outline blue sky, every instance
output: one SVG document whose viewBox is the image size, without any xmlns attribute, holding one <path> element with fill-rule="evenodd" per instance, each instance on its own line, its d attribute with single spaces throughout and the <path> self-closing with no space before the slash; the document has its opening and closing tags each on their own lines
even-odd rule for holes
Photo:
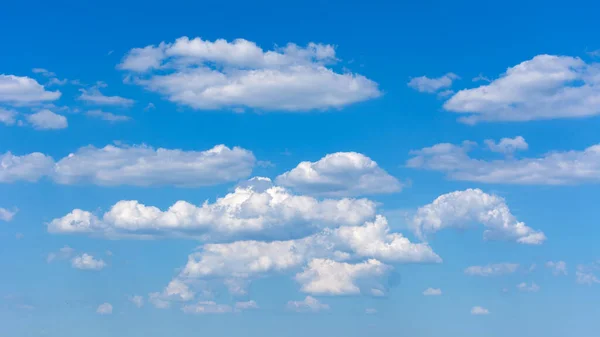
<svg viewBox="0 0 600 337">
<path fill-rule="evenodd" d="M 0 55 L 0 194 L 0 336 L 271 336 L 388 335 L 411 336 L 596 336 L 600 274 L 596 203 L 600 173 L 600 50 L 596 26 L 597 3 L 507 2 L 492 4 L 471 1 L 404 3 L 314 1 L 290 4 L 263 1 L 205 3 L 105 1 L 101 4 L 29 1 L 5 5 L 0 14 L 4 50 Z"/>
</svg>

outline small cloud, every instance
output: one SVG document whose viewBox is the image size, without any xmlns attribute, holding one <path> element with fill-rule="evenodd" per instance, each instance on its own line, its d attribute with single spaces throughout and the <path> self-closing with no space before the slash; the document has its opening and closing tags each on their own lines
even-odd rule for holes
<svg viewBox="0 0 600 337">
<path fill-rule="evenodd" d="M 486 78 L 483 74 L 479 74 L 479 75 L 473 78 L 472 81 L 474 82 L 478 82 L 482 81 L 487 82 L 491 82 L 491 81 L 487 76 Z"/>
<path fill-rule="evenodd" d="M 366 314 L 376 314 L 377 312 L 377 310 L 373 308 L 367 308 L 365 311 Z"/>
<path fill-rule="evenodd" d="M 56 75 L 55 73 L 51 72 L 46 69 L 42 68 L 33 68 L 32 71 L 33 73 L 40 74 L 47 77 L 55 77 Z"/>
<path fill-rule="evenodd" d="M 66 85 L 69 81 L 66 79 L 51 78 L 47 83 L 48 86 L 55 85 L 61 86 Z"/>
<path fill-rule="evenodd" d="M 329 305 L 323 304 L 315 298 L 311 296 L 307 296 L 304 300 L 300 301 L 288 301 L 287 306 L 288 310 L 299 312 L 318 312 L 324 310 L 329 310 Z"/>
<path fill-rule="evenodd" d="M 511 274 L 517 271 L 519 264 L 509 263 L 499 263 L 497 264 L 491 264 L 484 266 L 471 266 L 465 269 L 465 274 L 472 276 L 480 276 L 484 277 L 504 275 L 507 274 Z"/>
<path fill-rule="evenodd" d="M 555 276 L 562 275 L 566 276 L 568 274 L 567 267 L 566 263 L 563 261 L 549 261 L 544 265 L 548 268 L 552 270 L 552 272 Z"/>
<path fill-rule="evenodd" d="M 65 246 L 62 248 L 57 252 L 52 253 L 48 254 L 47 258 L 47 262 L 49 263 L 54 261 L 55 260 L 62 260 L 70 258 L 74 253 L 75 251 L 74 249 L 68 246 Z"/>
<path fill-rule="evenodd" d="M 597 58 L 600 57 L 600 49 L 596 49 L 598 50 L 588 51 L 587 50 L 586 54 L 593 58 Z"/>
<path fill-rule="evenodd" d="M 476 306 L 471 309 L 471 314 L 474 315 L 486 315 L 490 314 L 489 310 L 480 306 Z"/>
<path fill-rule="evenodd" d="M 144 304 L 144 299 L 143 297 L 138 295 L 135 295 L 129 298 L 129 299 L 136 307 L 141 308 Z"/>
<path fill-rule="evenodd" d="M 98 314 L 103 315 L 108 315 L 112 314 L 113 308 L 111 304 L 109 303 L 104 303 L 100 305 L 99 305 L 96 311 Z"/>
<path fill-rule="evenodd" d="M 260 160 L 255 164 L 259 167 L 264 168 L 270 168 L 275 167 L 275 164 L 270 161 L 260 161 Z"/>
<path fill-rule="evenodd" d="M 591 286 L 591 285 L 600 283 L 600 279 L 591 271 L 594 269 L 595 265 L 594 264 L 591 266 L 580 265 L 577 267 L 576 276 L 576 281 L 578 284 Z"/>
<path fill-rule="evenodd" d="M 26 118 L 29 123 L 37 130 L 54 130 L 67 128 L 68 124 L 66 117 L 55 113 L 47 109 L 45 109 L 36 113 L 27 115 Z"/>
<path fill-rule="evenodd" d="M 144 111 L 148 111 L 152 110 L 156 108 L 154 104 L 152 103 L 148 103 L 148 104 L 144 109 Z"/>
<path fill-rule="evenodd" d="M 439 96 L 437 97 L 444 98 L 450 96 L 455 93 L 454 92 L 454 91 L 450 89 L 448 89 L 446 90 L 440 91 L 437 95 Z"/>
<path fill-rule="evenodd" d="M 244 310 L 254 309 L 258 309 L 259 308 L 256 302 L 252 300 L 244 302 L 237 302 L 235 305 L 235 309 L 239 311 Z"/>
<path fill-rule="evenodd" d="M 3 208 L 0 207 L 0 220 L 8 222 L 11 221 L 18 211 L 19 210 L 15 209 L 13 211 Z"/>
<path fill-rule="evenodd" d="M 541 289 L 540 288 L 537 284 L 532 282 L 529 286 L 528 284 L 524 282 L 519 284 L 518 283 L 517 288 L 518 290 L 524 292 L 537 292 Z"/>
<path fill-rule="evenodd" d="M 118 115 L 109 112 L 105 112 L 101 110 L 92 110 L 86 112 L 86 116 L 100 119 L 113 123 L 118 122 L 122 122 L 131 120 L 130 116 Z"/>
<path fill-rule="evenodd" d="M 413 78 L 408 82 L 408 86 L 420 92 L 429 93 L 433 93 L 437 92 L 442 89 L 451 87 L 454 80 L 460 79 L 456 74 L 452 73 L 448 73 L 438 78 L 430 78 L 426 76 L 422 76 Z"/>
<path fill-rule="evenodd" d="M 423 295 L 428 296 L 437 296 L 442 295 L 442 290 L 438 288 L 429 288 L 424 291 L 423 290 Z"/>
<path fill-rule="evenodd" d="M 78 99 L 94 105 L 101 105 L 118 106 L 129 107 L 136 103 L 134 100 L 118 96 L 107 96 L 103 94 L 99 89 L 107 87 L 106 82 L 98 81 L 95 86 L 89 89 L 79 89 L 81 94 Z"/>
<path fill-rule="evenodd" d="M 99 270 L 103 269 L 106 265 L 104 261 L 100 259 L 96 259 L 91 255 L 85 253 L 81 255 L 76 257 L 72 261 L 72 267 L 77 269 L 88 270 Z"/>
<path fill-rule="evenodd" d="M 15 236 L 16 239 L 19 240 L 24 238 L 24 234 L 20 233 L 16 233 Z"/>
</svg>

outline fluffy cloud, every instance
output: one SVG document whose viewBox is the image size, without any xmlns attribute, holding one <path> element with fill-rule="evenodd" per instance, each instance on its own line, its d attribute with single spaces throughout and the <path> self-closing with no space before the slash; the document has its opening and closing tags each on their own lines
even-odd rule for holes
<svg viewBox="0 0 600 337">
<path fill-rule="evenodd" d="M 111 304 L 109 303 L 104 303 L 100 305 L 99 305 L 96 311 L 98 314 L 103 315 L 108 315 L 112 314 L 113 308 Z"/>
<path fill-rule="evenodd" d="M 474 315 L 487 315 L 490 313 L 488 309 L 478 306 L 476 306 L 471 309 L 471 314 Z"/>
<path fill-rule="evenodd" d="M 271 272 L 284 271 L 297 268 L 313 259 L 324 258 L 338 260 L 369 258 L 376 258 L 391 262 L 408 263 L 419 263 L 440 262 L 441 260 L 431 249 L 427 244 L 421 243 L 417 244 L 411 243 L 399 234 L 389 234 L 389 229 L 385 218 L 378 216 L 375 222 L 367 222 L 361 226 L 345 226 L 335 229 L 326 229 L 322 232 L 301 239 L 282 241 L 238 241 L 230 243 L 204 245 L 201 251 L 190 255 L 187 264 L 182 272 L 182 277 L 189 278 L 227 277 L 244 278 Z"/>
<path fill-rule="evenodd" d="M 382 95 L 376 83 L 361 75 L 349 73 L 338 73 L 327 65 L 336 61 L 334 46 L 310 43 L 305 47 L 289 44 L 282 48 L 265 51 L 253 42 L 242 39 L 238 39 L 231 42 L 221 39 L 211 42 L 196 38 L 181 37 L 172 43 L 163 43 L 130 50 L 117 68 L 131 72 L 133 82 L 143 86 L 147 89 L 163 94 L 171 101 L 197 109 L 232 109 L 247 108 L 263 110 L 300 111 L 319 109 L 340 108 L 350 104 L 374 98 Z"/>
<path fill-rule="evenodd" d="M 522 136 L 518 136 L 514 138 L 503 138 L 497 143 L 493 140 L 485 140 L 485 143 L 491 151 L 505 154 L 506 155 L 510 155 L 516 151 L 524 150 L 528 150 L 528 144 Z"/>
<path fill-rule="evenodd" d="M 501 183 L 539 185 L 555 185 L 600 182 L 600 144 L 593 145 L 581 151 L 551 152 L 537 158 L 525 158 L 519 159 L 509 158 L 493 160 L 484 160 L 472 158 L 467 154 L 476 144 L 466 141 L 461 146 L 445 143 L 439 144 L 410 153 L 414 155 L 407 163 L 408 167 L 444 172 L 452 179 L 457 180 L 491 183 Z M 502 145 L 502 140 L 499 144 L 495 144 L 494 149 L 502 148 L 506 151 L 506 143 Z M 524 141 L 519 145 L 520 149 L 525 149 L 527 144 Z M 512 140 L 519 142 L 519 137 Z"/>
<path fill-rule="evenodd" d="M 555 261 L 557 262 L 551 261 L 546 262 L 546 267 L 552 270 L 553 274 L 557 276 L 562 274 L 566 276 L 568 274 L 567 270 L 567 266 L 565 262 L 563 261 Z"/>
<path fill-rule="evenodd" d="M 32 78 L 0 74 L 0 103 L 5 103 L 17 105 L 34 104 L 49 101 L 57 100 L 62 94 L 58 91 L 46 91 L 45 88 Z"/>
<path fill-rule="evenodd" d="M 321 303 L 320 301 L 313 297 L 307 296 L 304 300 L 300 301 L 288 301 L 287 306 L 288 310 L 299 312 L 317 312 L 325 310 L 329 310 L 329 305 Z"/>
<path fill-rule="evenodd" d="M 492 264 L 485 266 L 471 266 L 465 269 L 465 274 L 473 276 L 482 276 L 486 277 L 491 276 L 498 276 L 507 274 L 511 274 L 517 271 L 519 267 L 519 264 L 507 263 L 499 263 L 497 264 Z"/>
<path fill-rule="evenodd" d="M 98 87 L 94 87 L 90 89 L 80 89 L 81 94 L 77 99 L 93 104 L 98 105 L 121 106 L 128 107 L 132 106 L 135 102 L 134 100 L 118 96 L 106 96 L 101 93 Z"/>
<path fill-rule="evenodd" d="M 138 295 L 135 295 L 129 298 L 129 299 L 136 307 L 141 308 L 144 304 L 144 299 L 143 297 Z"/>
<path fill-rule="evenodd" d="M 537 284 L 533 282 L 529 285 L 526 283 L 525 282 L 518 284 L 517 287 L 518 290 L 524 292 L 537 292 L 541 289 L 540 288 Z"/>
<path fill-rule="evenodd" d="M 52 158 L 41 153 L 37 152 L 22 156 L 14 156 L 11 152 L 7 152 L 4 154 L 0 155 L 0 182 L 7 183 L 22 180 L 33 182 L 38 180 L 42 177 L 51 173 L 54 165 L 54 162 Z"/>
<path fill-rule="evenodd" d="M 13 110 L 8 109 L 0 108 L 0 123 L 10 126 L 15 125 L 17 121 L 16 118 L 18 116 L 18 112 Z"/>
<path fill-rule="evenodd" d="M 223 145 L 218 145 L 207 151 L 193 151 L 173 150 L 160 148 L 156 149 L 145 145 L 137 146 L 115 146 L 109 145 L 103 148 L 97 148 L 90 146 L 82 148 L 57 162 L 55 168 L 54 179 L 61 183 L 90 182 L 101 185 L 117 185 L 121 184 L 142 186 L 153 185 L 203 186 L 233 181 L 249 176 L 256 159 L 251 152 L 238 147 L 230 148 Z"/>
<path fill-rule="evenodd" d="M 53 112 L 47 109 L 44 109 L 32 114 L 22 114 L 15 110 L 0 108 L 0 123 L 10 126 L 30 126 L 37 130 L 50 130 L 63 129 L 68 127 L 68 122 L 65 116 Z M 18 117 L 24 117 L 24 120 L 20 118 Z"/>
<path fill-rule="evenodd" d="M 42 68 L 34 68 L 33 67 L 32 72 L 36 74 L 41 74 L 46 77 L 55 77 L 56 75 L 55 73 L 47 70 L 48 69 Z"/>
<path fill-rule="evenodd" d="M 374 222 L 367 222 L 361 226 L 346 226 L 338 228 L 334 231 L 333 235 L 340 248 L 347 248 L 361 257 L 371 257 L 385 261 L 407 263 L 418 263 L 429 262 L 438 263 L 442 262 L 441 258 L 425 243 L 413 243 L 400 233 L 389 233 L 389 226 L 386 218 L 382 216 L 377 216 Z"/>
<path fill-rule="evenodd" d="M 444 103 L 445 110 L 468 115 L 460 120 L 467 123 L 475 123 L 483 121 L 525 121 L 541 119 L 570 118 L 576 118 L 600 114 L 600 66 L 597 62 L 589 64 L 578 58 L 566 56 L 544 55 L 538 55 L 511 68 L 490 83 L 471 89 L 464 89 L 459 91 Z"/>
<path fill-rule="evenodd" d="M 429 288 L 424 291 L 423 290 L 423 295 L 426 296 L 438 296 L 442 295 L 442 290 L 438 288 Z"/>
<path fill-rule="evenodd" d="M 0 207 L 0 220 L 8 222 L 9 221 L 11 221 L 14 216 L 17 212 L 16 210 L 12 211 L 9 210 L 4 208 Z"/>
<path fill-rule="evenodd" d="M 484 236 L 486 240 L 502 239 L 515 241 L 522 244 L 542 244 L 546 238 L 544 233 L 535 230 L 516 220 L 515 216 L 511 213 L 503 198 L 485 193 L 478 189 L 468 189 L 463 191 L 457 191 L 442 195 L 429 204 L 418 209 L 412 220 L 412 224 L 417 235 L 424 238 L 427 233 L 433 233 L 446 228 L 463 228 L 471 224 L 480 224 L 485 227 Z"/>
<path fill-rule="evenodd" d="M 283 186 L 289 187 L 301 193 L 324 195 L 347 196 L 365 195 L 396 192 L 401 190 L 401 183 L 378 166 L 376 162 L 360 153 L 352 152 L 340 152 L 329 154 L 315 162 L 302 162 L 295 168 L 277 177 L 276 182 Z"/>
<path fill-rule="evenodd" d="M 441 89 L 448 88 L 452 86 L 453 81 L 459 78 L 456 74 L 448 73 L 438 78 L 429 78 L 424 76 L 413 78 L 408 82 L 408 86 L 420 92 L 432 93 L 436 92 Z"/>
<path fill-rule="evenodd" d="M 110 145 L 100 148 L 91 146 L 83 147 L 56 162 L 50 157 L 40 153 L 33 153 L 22 156 L 16 156 L 9 152 L 0 156 L 0 182 L 10 182 L 19 180 L 36 181 L 46 176 L 61 184 L 90 183 L 101 185 L 126 185 L 147 186 L 151 185 L 202 186 L 234 181 L 247 177 L 251 172 L 256 160 L 252 152 L 238 147 L 230 148 L 223 145 L 218 145 L 206 151 L 189 151 L 154 148 L 144 145 L 137 146 Z"/>
<path fill-rule="evenodd" d="M 131 118 L 128 116 L 122 115 L 118 115 L 100 110 L 91 110 L 86 112 L 86 115 L 90 117 L 95 118 L 101 119 L 110 122 L 120 122 L 129 121 Z"/>
<path fill-rule="evenodd" d="M 347 282 L 337 292 L 332 289 L 336 284 L 331 285 L 330 294 L 343 294 L 353 287 L 355 279 L 359 279 L 362 289 L 368 290 L 374 295 L 384 295 L 383 289 L 375 280 L 391 268 L 378 261 L 381 260 L 392 263 L 422 263 L 441 262 L 440 257 L 436 255 L 428 245 L 423 243 L 411 243 L 399 234 L 389 233 L 386 218 L 378 216 L 374 222 L 367 222 L 360 226 L 342 226 L 336 229 L 326 228 L 321 232 L 299 239 L 283 241 L 238 241 L 230 243 L 204 244 L 199 251 L 191 254 L 186 265 L 178 277 L 183 280 L 199 279 L 222 280 L 233 294 L 244 293 L 249 281 L 260 276 L 297 270 L 304 265 L 308 264 L 303 272 L 296 277 L 308 292 L 319 292 L 314 284 L 327 284 L 329 279 Z M 371 259 L 366 262 L 355 264 L 337 262 L 348 260 L 361 261 L 365 258 Z M 339 273 L 345 273 L 345 279 L 339 279 Z"/>
<path fill-rule="evenodd" d="M 371 259 L 361 263 L 353 264 L 326 259 L 312 259 L 304 270 L 296 275 L 296 279 L 301 285 L 301 290 L 306 293 L 315 294 L 341 295 L 354 294 L 361 294 L 361 288 L 372 289 L 377 289 L 382 287 L 376 280 L 389 271 L 390 267 L 375 259 Z"/>
<path fill-rule="evenodd" d="M 166 211 L 134 201 L 119 201 L 101 219 L 89 212 L 76 209 L 62 218 L 54 219 L 48 226 L 49 232 L 62 233 L 98 233 L 110 236 L 133 234 L 180 235 L 198 236 L 204 234 L 212 234 L 216 237 L 253 236 L 262 238 L 269 237 L 274 238 L 296 236 L 313 232 L 325 226 L 353 225 L 362 223 L 366 219 L 373 217 L 375 210 L 375 203 L 365 199 L 318 200 L 310 197 L 294 195 L 280 187 L 271 187 L 264 191 L 255 190 L 253 186 L 237 187 L 234 192 L 230 193 L 211 204 L 207 201 L 199 207 L 184 201 L 178 201 Z"/>
<path fill-rule="evenodd" d="M 106 265 L 104 261 L 100 259 L 96 259 L 91 255 L 84 253 L 84 254 L 74 257 L 71 262 L 73 268 L 85 270 L 99 270 L 103 269 Z"/>
<path fill-rule="evenodd" d="M 193 300 L 195 296 L 195 292 L 190 289 L 188 285 L 180 280 L 176 279 L 170 282 L 165 288 L 162 292 L 155 292 L 148 295 L 149 302 L 153 304 L 156 308 L 163 309 L 170 307 L 171 302 L 187 302 Z"/>
<path fill-rule="evenodd" d="M 26 119 L 35 129 L 42 130 L 50 130 L 63 129 L 68 127 L 67 117 L 55 113 L 47 109 L 45 109 L 38 112 L 32 114 L 26 115 Z"/>
</svg>

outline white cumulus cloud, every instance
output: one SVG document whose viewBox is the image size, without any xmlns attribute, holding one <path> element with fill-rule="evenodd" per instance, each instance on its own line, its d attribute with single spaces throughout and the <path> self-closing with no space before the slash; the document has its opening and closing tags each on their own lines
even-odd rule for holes
<svg viewBox="0 0 600 337">
<path fill-rule="evenodd" d="M 569 118 L 577 118 L 596 115 L 600 114 L 600 63 L 587 63 L 578 57 L 550 55 L 538 55 L 531 59 L 509 68 L 497 78 L 488 83 L 475 88 L 460 90 L 446 101 L 444 106 L 446 110 L 466 115 L 459 120 L 468 123 L 503 121 L 524 121 L 544 119 Z"/>
<path fill-rule="evenodd" d="M 322 231 L 300 239 L 281 241 L 237 241 L 229 243 L 205 244 L 198 251 L 189 255 L 187 263 L 178 277 L 184 280 L 202 279 L 209 280 L 221 280 L 233 295 L 242 294 L 252 279 L 277 273 L 283 274 L 293 271 L 298 271 L 302 266 L 306 266 L 304 273 L 299 272 L 306 277 L 299 276 L 302 284 L 310 284 L 309 279 L 316 269 L 327 271 L 325 267 L 332 266 L 334 273 L 350 270 L 350 282 L 353 278 L 368 279 L 370 283 L 361 282 L 365 291 L 370 289 L 372 295 L 384 295 L 383 291 L 376 279 L 385 275 L 385 273 L 373 273 L 371 278 L 361 277 L 361 270 L 372 271 L 382 271 L 392 269 L 377 260 L 393 263 L 432 263 L 441 262 L 441 258 L 425 243 L 412 243 L 397 233 L 390 233 L 385 217 L 378 216 L 374 222 L 366 222 L 360 226 L 342 226 L 336 229 L 326 228 Z M 362 264 L 337 264 L 338 261 L 364 261 L 365 257 L 369 261 Z M 340 276 L 332 274 L 333 278 Z"/>
<path fill-rule="evenodd" d="M 388 272 L 391 268 L 377 260 L 371 259 L 364 262 L 354 264 L 326 259 L 312 259 L 304 270 L 296 275 L 296 279 L 301 285 L 301 291 L 312 294 L 342 295 L 355 294 L 359 294 L 366 289 L 376 289 L 381 287 L 377 280 Z"/>
<path fill-rule="evenodd" d="M 303 161 L 295 168 L 278 176 L 276 182 L 281 185 L 291 188 L 299 192 L 308 194 L 346 196 L 367 195 L 396 192 L 400 191 L 402 186 L 398 180 L 379 167 L 377 163 L 365 155 L 354 152 L 339 152 L 337 153 L 329 154 L 315 162 Z"/>
<path fill-rule="evenodd" d="M 103 315 L 108 315 L 112 314 L 113 308 L 113 306 L 109 303 L 104 303 L 100 305 L 99 305 L 96 311 L 98 314 Z"/>
<path fill-rule="evenodd" d="M 275 186 L 263 191 L 248 187 L 237 187 L 234 192 L 228 194 L 212 203 L 206 202 L 199 206 L 183 201 L 178 201 L 167 210 L 163 211 L 155 207 L 143 205 L 137 201 L 119 201 L 100 218 L 89 212 L 77 209 L 63 217 L 52 220 L 47 227 L 50 232 L 61 233 L 98 233 L 110 236 L 134 234 L 181 235 L 196 237 L 203 234 L 212 234 L 217 237 L 247 236 L 264 237 L 281 237 L 298 236 L 313 232 L 327 226 L 356 225 L 374 216 L 375 204 L 367 199 L 332 199 L 318 200 L 311 197 L 290 194 L 287 190 Z"/>
<path fill-rule="evenodd" d="M 429 233 L 433 233 L 446 228 L 464 228 L 471 224 L 481 224 L 485 229 L 483 237 L 487 240 L 501 239 L 512 240 L 522 244 L 542 244 L 546 238 L 543 232 L 535 230 L 518 221 L 511 212 L 504 199 L 498 196 L 485 193 L 478 189 L 468 189 L 463 191 L 456 191 L 442 195 L 429 204 L 418 209 L 412 220 L 415 232 L 422 238 Z"/>
<path fill-rule="evenodd" d="M 17 122 L 17 117 L 19 114 L 17 111 L 9 109 L 5 109 L 0 107 L 0 123 L 10 126 L 15 125 Z"/>
<path fill-rule="evenodd" d="M 468 153 L 475 145 L 475 143 L 467 141 L 460 145 L 442 143 L 410 153 L 415 156 L 407 161 L 408 167 L 444 172 L 450 179 L 477 182 L 534 185 L 557 185 L 591 183 L 596 183 L 600 181 L 600 144 L 593 145 L 583 150 L 557 151 L 550 152 L 538 157 L 514 158 L 510 157 L 501 159 L 487 160 L 472 158 Z M 513 139 L 511 147 L 506 142 L 492 145 L 493 150 L 503 152 L 517 150 L 523 150 L 527 148 L 525 141 L 518 138 Z"/>
<path fill-rule="evenodd" d="M 35 80 L 31 78 L 11 75 L 0 74 L 0 103 L 4 103 L 16 105 L 22 105 L 35 104 L 43 102 L 58 100 L 62 94 L 58 91 L 48 91 L 40 84 Z"/>
<path fill-rule="evenodd" d="M 100 185 L 133 185 L 137 186 L 170 185 L 185 187 L 196 187 L 236 181 L 247 177 L 251 172 L 256 160 L 252 152 L 238 147 L 230 148 L 221 144 L 205 151 L 187 151 L 176 149 L 155 148 L 144 145 L 133 146 L 119 145 L 108 145 L 102 148 L 91 146 L 83 147 L 56 162 L 52 157 L 37 152 L 17 157 L 10 152 L 0 155 L 0 182 L 11 182 L 21 180 L 36 181 L 43 177 L 48 177 L 60 184 L 90 183 Z"/>
<path fill-rule="evenodd" d="M 337 72 L 328 65 L 336 61 L 334 46 L 310 43 L 305 48 L 291 43 L 282 48 L 266 51 L 251 41 L 239 39 L 229 42 L 222 39 L 211 41 L 195 38 L 181 37 L 174 42 L 135 48 L 129 51 L 117 68 L 131 72 L 132 81 L 152 91 L 160 93 L 173 102 L 201 110 L 210 109 L 231 109 L 248 108 L 267 111 L 297 111 L 320 110 L 343 107 L 350 104 L 381 96 L 377 83 L 359 74 Z"/>
<path fill-rule="evenodd" d="M 96 259 L 91 255 L 84 253 L 84 254 L 74 257 L 71 262 L 73 268 L 85 270 L 100 270 L 106 267 L 106 263 L 101 259 Z"/>
<path fill-rule="evenodd" d="M 31 114 L 26 115 L 26 119 L 35 129 L 42 130 L 50 130 L 63 129 L 68 127 L 68 122 L 66 117 L 55 113 L 47 109 L 40 110 L 41 111 Z"/>
<path fill-rule="evenodd" d="M 514 151 L 528 150 L 528 144 L 522 136 L 517 136 L 513 138 L 502 138 L 498 143 L 493 140 L 489 139 L 484 141 L 485 143 L 491 151 L 496 152 L 502 153 L 507 155 L 511 155 Z"/>
<path fill-rule="evenodd" d="M 21 156 L 17 156 L 9 152 L 0 155 L 0 182 L 5 183 L 22 180 L 31 182 L 39 180 L 42 177 L 51 173 L 54 165 L 54 162 L 52 158 L 41 153 L 37 152 Z"/>
<path fill-rule="evenodd" d="M 413 78 L 408 82 L 408 86 L 420 92 L 431 93 L 437 92 L 438 90 L 451 87 L 454 80 L 459 78 L 456 74 L 452 73 L 448 73 L 438 78 L 431 78 L 424 76 Z"/>
</svg>

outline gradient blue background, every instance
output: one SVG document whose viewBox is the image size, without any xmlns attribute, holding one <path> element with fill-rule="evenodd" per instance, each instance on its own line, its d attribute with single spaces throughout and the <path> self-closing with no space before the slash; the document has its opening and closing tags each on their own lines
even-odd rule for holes
<svg viewBox="0 0 600 337">
<path fill-rule="evenodd" d="M 60 78 L 79 79 L 83 82 L 107 81 L 110 93 L 139 100 L 127 113 L 134 121 L 120 124 L 100 123 L 80 115 L 69 115 L 70 128 L 54 133 L 37 132 L 32 129 L 0 127 L 0 153 L 10 150 L 17 155 L 37 151 L 59 158 L 85 145 L 103 146 L 116 140 L 159 147 L 204 150 L 221 143 L 253 150 L 258 159 L 272 161 L 276 167 L 255 169 L 254 174 L 273 177 L 305 160 L 313 161 L 335 151 L 357 151 L 369 156 L 389 173 L 413 184 L 401 193 L 377 198 L 388 212 L 419 207 L 443 193 L 475 186 L 505 197 L 514 214 L 530 226 L 544 231 L 549 239 L 543 246 L 524 246 L 500 242 L 482 242 L 480 231 L 438 233 L 431 245 L 444 260 L 444 264 L 398 266 L 399 283 L 386 298 L 352 297 L 322 298 L 333 310 L 321 314 L 295 314 L 281 310 L 286 301 L 303 297 L 290 277 L 271 277 L 252 284 L 251 297 L 261 305 L 260 311 L 229 315 L 189 316 L 177 310 L 136 309 L 127 299 L 128 294 L 146 294 L 163 288 L 198 243 L 178 240 L 140 241 L 114 241 L 47 234 L 44 223 L 75 209 L 105 209 L 120 199 L 134 199 L 164 208 L 181 199 L 197 203 L 225 194 L 231 185 L 195 189 L 77 186 L 56 185 L 51 182 L 0 184 L 0 206 L 19 206 L 18 218 L 0 226 L 0 334 L 1 336 L 99 337 L 114 336 L 309 336 L 506 337 L 598 337 L 600 288 L 575 284 L 574 265 L 593 261 L 600 256 L 598 217 L 599 186 L 512 186 L 449 181 L 441 174 L 403 168 L 409 151 L 442 142 L 480 141 L 521 135 L 528 141 L 530 157 L 554 150 L 582 149 L 599 142 L 600 118 L 469 125 L 456 123 L 456 115 L 442 110 L 440 99 L 418 93 L 405 85 L 412 76 L 438 77 L 450 71 L 461 76 L 458 87 L 472 87 L 471 79 L 480 73 L 494 77 L 516 64 L 542 53 L 587 57 L 586 51 L 600 49 L 598 22 L 599 2 L 588 1 L 425 1 L 411 2 L 381 1 L 212 1 L 208 2 L 152 1 L 11 1 L 0 5 L 0 73 L 32 76 L 30 68 L 39 67 L 55 71 Z M 341 64 L 379 83 L 384 96 L 337 111 L 302 114 L 273 113 L 263 114 L 184 110 L 139 87 L 125 84 L 115 66 L 129 49 L 172 40 L 183 35 L 211 40 L 245 38 L 267 49 L 276 44 L 318 42 L 335 44 Z M 99 273 L 81 273 L 66 264 L 46 264 L 46 255 L 65 245 L 91 252 L 112 251 L 111 267 Z M 502 278 L 467 278 L 463 268 L 492 262 L 538 263 L 538 268 L 531 274 L 518 273 Z M 540 265 L 549 260 L 566 260 L 570 276 L 557 278 Z M 538 293 L 516 293 L 515 284 L 534 281 L 542 288 Z M 112 302 L 115 311 L 109 317 L 95 314 L 97 303 Z M 493 313 L 486 317 L 470 316 L 469 309 L 480 303 Z M 74 88 L 62 89 L 64 105 L 77 105 Z M 427 298 L 420 294 L 427 287 L 442 287 L 444 296 Z M 393 229 L 406 229 L 401 217 L 390 217 Z M 28 302 L 35 310 L 14 310 L 15 301 Z M 366 307 L 378 309 L 377 315 L 364 315 Z M 149 101 L 157 106 L 153 111 L 142 111 Z M 25 234 L 21 240 L 14 239 L 17 232 Z"/>
</svg>

